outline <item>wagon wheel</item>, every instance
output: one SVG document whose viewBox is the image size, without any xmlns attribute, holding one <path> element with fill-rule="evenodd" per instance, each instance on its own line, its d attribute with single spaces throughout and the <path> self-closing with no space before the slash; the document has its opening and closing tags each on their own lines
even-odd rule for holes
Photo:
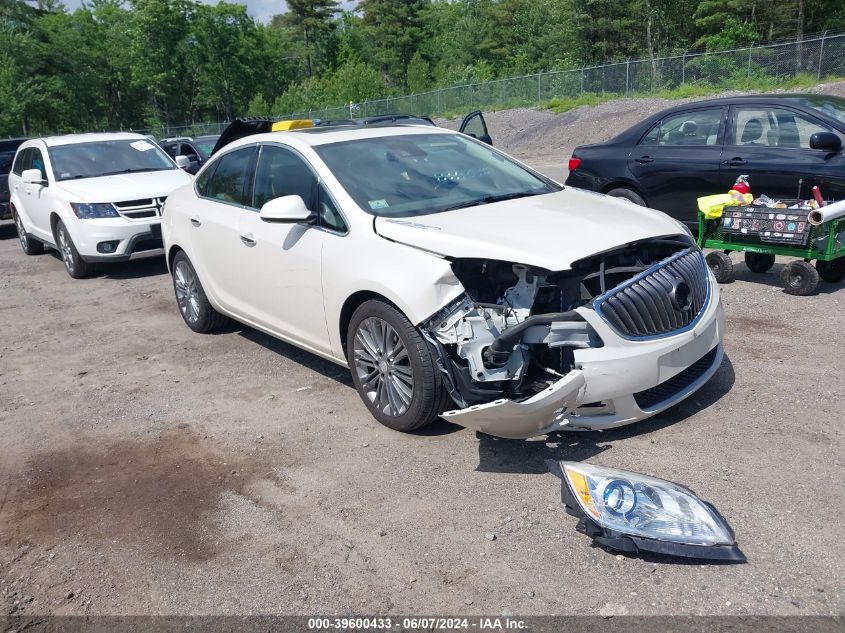
<svg viewBox="0 0 845 633">
<path fill-rule="evenodd" d="M 706 257 L 706 261 L 717 282 L 720 283 L 730 283 L 733 279 L 733 263 L 728 254 L 718 251 L 710 252 Z"/>
<path fill-rule="evenodd" d="M 819 274 L 815 268 L 807 262 L 798 260 L 792 262 L 783 269 L 782 278 L 786 293 L 799 296 L 805 296 L 813 293 L 817 288 L 819 281 Z"/>
<path fill-rule="evenodd" d="M 845 256 L 828 261 L 817 260 L 816 265 L 816 269 L 820 277 L 825 281 L 831 283 L 838 283 L 845 279 Z"/>
<path fill-rule="evenodd" d="M 757 253 L 746 251 L 745 254 L 745 261 L 746 265 L 752 272 L 759 273 L 764 273 L 771 269 L 775 262 L 775 254 Z"/>
</svg>

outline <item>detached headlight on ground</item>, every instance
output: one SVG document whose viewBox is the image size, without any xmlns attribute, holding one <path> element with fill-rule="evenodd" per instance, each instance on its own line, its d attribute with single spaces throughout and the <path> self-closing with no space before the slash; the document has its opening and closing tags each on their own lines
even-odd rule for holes
<svg viewBox="0 0 845 633">
<path fill-rule="evenodd" d="M 576 529 L 594 538 L 597 542 L 615 550 L 630 552 L 644 551 L 676 556 L 744 562 L 745 557 L 736 545 L 733 531 L 713 506 L 697 497 L 691 490 L 671 482 L 630 472 L 575 462 L 548 460 L 547 464 L 551 472 L 562 479 L 562 500 L 571 515 L 582 518 Z"/>
<path fill-rule="evenodd" d="M 71 202 L 70 204 L 76 216 L 81 219 L 91 219 L 115 217 L 119 217 L 119 214 L 112 204 L 108 203 L 77 203 Z"/>
</svg>

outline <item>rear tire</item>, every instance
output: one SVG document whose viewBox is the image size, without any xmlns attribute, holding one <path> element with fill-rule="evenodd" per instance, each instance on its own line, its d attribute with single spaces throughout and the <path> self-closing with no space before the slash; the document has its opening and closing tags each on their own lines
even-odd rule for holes
<svg viewBox="0 0 845 633">
<path fill-rule="evenodd" d="M 39 255 L 44 253 L 44 247 L 43 243 L 34 238 L 28 233 L 26 231 L 22 221 L 16 210 L 13 210 L 13 216 L 20 243 L 23 251 L 27 256 Z"/>
<path fill-rule="evenodd" d="M 398 431 L 409 432 L 432 423 L 445 409 L 449 399 L 435 360 L 427 344 L 417 330 L 399 310 L 383 301 L 370 299 L 357 308 L 353 314 L 346 335 L 347 357 L 355 387 L 368 410 L 383 425 Z"/>
<path fill-rule="evenodd" d="M 765 273 L 771 269 L 775 262 L 775 255 L 771 254 L 748 252 L 748 251 L 744 253 L 746 266 L 753 272 L 758 273 Z"/>
<path fill-rule="evenodd" d="M 635 191 L 625 188 L 616 188 L 608 191 L 607 195 L 626 199 L 640 206 L 646 206 L 644 199 Z"/>
<path fill-rule="evenodd" d="M 178 307 L 183 320 L 190 329 L 198 333 L 210 333 L 223 327 L 228 321 L 228 317 L 221 314 L 210 304 L 194 268 L 186 254 L 181 251 L 174 258 L 172 265 L 172 278 Z"/>
<path fill-rule="evenodd" d="M 822 280 L 831 283 L 838 283 L 845 279 L 845 256 L 833 260 L 827 261 L 817 260 L 815 266 L 818 273 Z"/>
<path fill-rule="evenodd" d="M 706 257 L 706 261 L 717 282 L 721 284 L 729 283 L 734 280 L 733 263 L 728 254 L 718 251 L 710 252 Z"/>
<path fill-rule="evenodd" d="M 819 273 L 812 265 L 807 262 L 801 261 L 793 261 L 783 269 L 781 277 L 786 293 L 798 296 L 804 296 L 812 294 L 817 288 L 819 281 Z"/>
<path fill-rule="evenodd" d="M 94 266 L 82 259 L 77 250 L 64 223 L 60 219 L 55 228 L 55 232 L 56 244 L 67 271 L 70 276 L 75 279 L 81 279 L 90 275 L 94 270 Z"/>
</svg>

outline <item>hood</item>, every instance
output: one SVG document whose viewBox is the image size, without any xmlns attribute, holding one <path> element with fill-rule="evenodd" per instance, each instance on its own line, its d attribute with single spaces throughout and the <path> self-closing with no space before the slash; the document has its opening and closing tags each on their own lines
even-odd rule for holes
<svg viewBox="0 0 845 633">
<path fill-rule="evenodd" d="M 176 189 L 191 182 L 192 178 L 180 169 L 115 175 L 75 180 L 60 181 L 55 184 L 62 190 L 77 198 L 82 202 L 92 203 L 105 202 L 116 202 L 166 196 Z"/>
<path fill-rule="evenodd" d="M 625 200 L 569 187 L 564 191 L 409 218 L 376 217 L 375 230 L 381 237 L 448 257 L 493 259 L 534 266 L 553 271 L 568 270 L 573 262 L 638 240 L 669 235 L 689 235 L 683 225 L 661 212 L 639 206 Z"/>
</svg>

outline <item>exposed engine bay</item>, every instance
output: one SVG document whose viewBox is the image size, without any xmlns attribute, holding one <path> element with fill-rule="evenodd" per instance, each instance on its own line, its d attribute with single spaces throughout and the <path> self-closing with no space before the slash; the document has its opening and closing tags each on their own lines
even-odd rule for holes
<svg viewBox="0 0 845 633">
<path fill-rule="evenodd" d="M 461 408 L 505 398 L 519 401 L 533 396 L 576 369 L 574 350 L 603 347 L 601 339 L 575 308 L 590 307 L 596 298 L 658 263 L 692 246 L 694 241 L 687 236 L 679 235 L 640 241 L 576 261 L 569 270 L 557 272 L 510 262 L 485 259 L 452 259 L 452 268 L 466 292 L 421 325 L 421 331 L 433 348 L 453 399 Z"/>
</svg>

